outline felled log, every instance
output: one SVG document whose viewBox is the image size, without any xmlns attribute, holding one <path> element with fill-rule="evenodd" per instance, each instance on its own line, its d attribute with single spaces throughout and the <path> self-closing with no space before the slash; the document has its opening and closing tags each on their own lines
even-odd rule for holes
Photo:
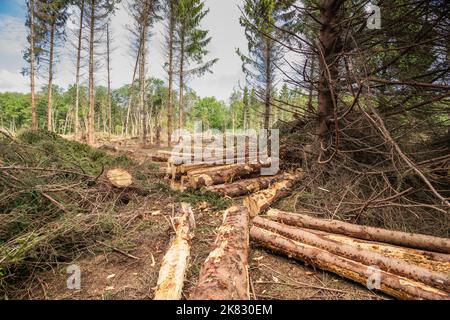
<svg viewBox="0 0 450 320">
<path fill-rule="evenodd" d="M 205 188 L 205 190 L 213 192 L 221 193 L 227 196 L 233 197 L 237 197 L 247 195 L 260 190 L 268 188 L 272 184 L 281 180 L 285 179 L 285 174 L 280 174 L 272 176 L 262 176 L 255 178 L 241 180 L 231 183 L 210 186 Z"/>
<path fill-rule="evenodd" d="M 220 169 L 215 168 L 211 168 L 211 170 L 205 171 L 201 173 L 196 174 L 188 173 L 190 185 L 193 189 L 198 189 L 204 186 L 209 186 L 219 184 L 227 183 L 232 181 L 236 178 L 238 178 L 249 175 L 259 170 L 267 164 L 237 164 L 235 165 L 229 165 L 229 167 Z"/>
<path fill-rule="evenodd" d="M 177 300 L 181 299 L 182 290 L 186 271 L 188 264 L 190 253 L 190 242 L 194 235 L 195 223 L 193 212 L 189 204 L 183 203 L 181 205 L 181 215 L 174 219 L 175 229 L 175 236 L 172 240 L 168 249 L 162 261 L 154 297 L 154 300 Z"/>
<path fill-rule="evenodd" d="M 126 188 L 130 186 L 133 183 L 131 174 L 129 174 L 126 170 L 119 168 L 115 168 L 117 169 L 112 169 L 107 171 L 106 176 L 109 182 L 114 186 L 118 188 Z"/>
<path fill-rule="evenodd" d="M 170 175 L 172 179 L 179 179 L 182 175 L 187 174 L 187 172 L 198 169 L 204 169 L 212 167 L 214 165 L 202 162 L 203 163 L 195 163 L 189 164 L 189 163 L 177 165 L 169 163 L 169 167 L 168 172 Z"/>
<path fill-rule="evenodd" d="M 450 300 L 450 295 L 443 291 L 419 282 L 382 270 L 377 270 L 379 277 L 375 275 L 373 267 L 364 264 L 329 252 L 329 251 L 293 240 L 271 231 L 260 228 L 254 225 L 250 231 L 251 238 L 262 246 L 278 253 L 283 254 L 316 266 L 321 269 L 332 272 L 346 278 L 367 286 L 370 283 L 378 290 L 399 299 L 420 299 L 439 300 L 441 299 Z M 380 282 L 377 284 L 377 278 Z"/>
<path fill-rule="evenodd" d="M 293 227 L 260 217 L 256 217 L 253 221 L 254 225 L 261 228 L 275 232 L 287 238 L 319 248 L 329 252 L 361 263 L 367 265 L 372 265 L 388 272 L 394 273 L 407 278 L 415 280 L 439 289 L 450 290 L 450 273 L 437 271 L 412 263 L 407 260 L 392 258 L 374 250 L 369 250 L 360 246 L 354 246 L 337 239 L 329 240 L 321 234 L 315 233 L 303 228 Z M 384 246 L 380 243 L 373 243 L 377 246 Z M 431 268 L 430 263 L 426 266 Z"/>
<path fill-rule="evenodd" d="M 441 238 L 437 237 L 419 234 L 409 233 L 353 224 L 335 220 L 328 220 L 316 218 L 302 214 L 290 213 L 272 209 L 268 211 L 267 216 L 271 219 L 291 225 L 296 226 L 314 229 L 341 234 L 356 238 L 376 241 L 425 250 L 450 254 L 450 239 Z"/>
<path fill-rule="evenodd" d="M 106 144 L 104 144 L 98 147 L 99 151 L 100 150 L 116 152 L 119 150 L 117 146 Z"/>
<path fill-rule="evenodd" d="M 193 292 L 190 298 L 196 300 L 249 300 L 249 294 L 248 260 L 249 246 L 249 233 L 248 229 L 249 219 L 248 212 L 244 206 L 233 206 L 225 211 L 222 225 L 219 227 L 213 249 L 208 256 L 201 269 L 198 283 Z"/>
<path fill-rule="evenodd" d="M 295 185 L 297 183 L 304 177 L 304 173 L 300 171 L 292 174 L 285 173 L 285 179 L 281 181 L 274 184 L 268 188 L 264 190 L 259 191 L 253 194 L 246 197 L 243 202 L 249 211 L 251 217 L 254 217 L 266 209 L 273 203 L 284 196 L 289 193 Z"/>
</svg>

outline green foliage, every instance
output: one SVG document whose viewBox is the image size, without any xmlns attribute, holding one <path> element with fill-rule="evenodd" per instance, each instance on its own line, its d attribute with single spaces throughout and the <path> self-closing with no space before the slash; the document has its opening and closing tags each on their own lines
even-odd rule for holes
<svg viewBox="0 0 450 320">
<path fill-rule="evenodd" d="M 115 158 L 103 152 L 77 142 L 65 140 L 56 134 L 42 130 L 24 130 L 18 134 L 15 140 L 0 136 L 0 167 L 0 231 L 0 292 L 6 291 L 14 281 L 25 280 L 34 268 L 72 259 L 86 247 L 94 244 L 100 240 L 120 231 L 120 227 L 113 214 L 115 202 L 118 198 L 115 190 L 104 189 L 105 185 L 99 176 L 103 168 L 120 166 L 126 167 L 134 164 L 125 156 Z"/>
<path fill-rule="evenodd" d="M 206 202 L 210 205 L 212 210 L 216 211 L 220 210 L 224 210 L 232 205 L 232 199 L 226 198 L 219 194 L 214 192 L 205 192 L 189 189 L 187 191 L 180 193 L 177 198 L 177 202 L 186 202 L 195 205 L 199 204 L 201 202 Z"/>
<path fill-rule="evenodd" d="M 194 119 L 202 121 L 205 128 L 209 128 L 221 130 L 223 129 L 224 125 L 226 125 L 227 116 L 227 112 L 226 107 L 223 103 L 217 100 L 213 97 L 209 97 L 198 100 L 194 105 L 192 114 Z"/>
</svg>

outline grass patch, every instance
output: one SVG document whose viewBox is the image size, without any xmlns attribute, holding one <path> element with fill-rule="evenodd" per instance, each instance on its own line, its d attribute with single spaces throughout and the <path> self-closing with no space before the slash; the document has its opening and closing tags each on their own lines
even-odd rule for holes
<svg viewBox="0 0 450 320">
<path fill-rule="evenodd" d="M 189 189 L 184 192 L 178 193 L 177 197 L 177 201 L 182 202 L 186 202 L 191 204 L 196 205 L 201 202 L 207 202 L 211 207 L 215 211 L 224 210 L 232 205 L 232 200 L 228 198 L 223 197 L 221 194 L 207 191 L 203 192 L 191 189 Z"/>
</svg>

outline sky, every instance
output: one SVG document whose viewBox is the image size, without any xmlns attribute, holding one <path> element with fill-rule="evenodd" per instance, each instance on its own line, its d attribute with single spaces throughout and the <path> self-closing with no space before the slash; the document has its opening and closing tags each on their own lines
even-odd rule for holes
<svg viewBox="0 0 450 320">
<path fill-rule="evenodd" d="M 213 96 L 225 101 L 229 98 L 234 88 L 238 88 L 239 82 L 244 84 L 244 77 L 241 70 L 241 62 L 235 51 L 237 47 L 243 49 L 247 47 L 243 29 L 238 22 L 240 13 L 238 7 L 243 2 L 240 0 L 204 0 L 210 11 L 203 21 L 202 28 L 209 30 L 212 39 L 208 48 L 210 52 L 207 59 L 218 58 L 219 60 L 213 68 L 213 74 L 207 74 L 200 78 L 191 80 L 188 85 L 202 97 Z M 25 0 L 0 0 L 0 92 L 12 91 L 29 92 L 29 77 L 22 76 L 21 71 L 27 65 L 23 59 L 23 52 L 26 47 L 27 30 L 24 24 L 26 12 Z M 130 33 L 125 26 L 132 24 L 126 9 L 121 5 L 112 20 L 113 45 L 115 49 L 112 54 L 112 88 L 117 88 L 131 81 L 135 57 L 130 48 Z M 65 88 L 70 84 L 74 83 L 75 75 L 75 67 L 73 53 L 73 48 L 68 41 L 64 46 L 58 49 L 58 57 L 55 68 L 54 83 Z M 166 79 L 166 75 L 163 69 L 165 61 L 163 54 L 163 27 L 158 23 L 153 31 L 154 35 L 150 40 L 150 47 L 148 55 L 148 76 Z M 106 72 L 103 67 L 96 72 L 96 83 L 106 85 Z M 78 16 L 72 16 L 68 26 L 76 26 Z M 37 85 L 44 85 L 45 79 L 44 75 L 37 81 Z"/>
</svg>

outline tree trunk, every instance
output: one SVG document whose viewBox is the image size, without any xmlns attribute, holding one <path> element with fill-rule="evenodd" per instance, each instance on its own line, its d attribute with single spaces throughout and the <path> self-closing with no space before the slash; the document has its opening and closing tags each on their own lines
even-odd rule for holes
<svg viewBox="0 0 450 320">
<path fill-rule="evenodd" d="M 249 300 L 249 294 L 248 260 L 249 248 L 249 220 L 248 211 L 242 206 L 233 206 L 225 211 L 222 225 L 218 230 L 213 250 L 209 255 L 201 269 L 198 283 L 193 293 L 190 298 L 196 300 Z"/>
<path fill-rule="evenodd" d="M 108 109 L 108 133 L 109 139 L 111 139 L 112 131 L 112 111 L 111 90 L 111 78 L 110 71 L 111 73 L 110 62 L 110 53 L 111 55 L 110 48 L 110 22 L 108 22 L 106 27 L 107 43 L 107 67 L 108 95 L 107 101 Z"/>
<path fill-rule="evenodd" d="M 328 220 L 315 218 L 307 215 L 284 212 L 272 209 L 267 212 L 269 218 L 289 225 L 313 229 L 340 234 L 356 238 L 368 240 L 388 243 L 396 245 L 450 254 L 450 240 L 431 236 L 383 229 L 368 226 L 364 226 L 333 220 Z"/>
<path fill-rule="evenodd" d="M 173 1 L 170 1 L 170 5 L 169 34 L 169 41 L 168 45 L 169 49 L 168 82 L 168 94 L 167 117 L 167 144 L 170 148 L 172 143 L 171 141 L 171 137 L 173 129 L 173 87 L 172 89 L 173 83 L 173 42 L 175 26 L 175 14 L 174 10 L 175 10 Z"/>
<path fill-rule="evenodd" d="M 179 129 L 183 129 L 184 127 L 184 95 L 183 97 L 184 89 L 184 58 L 185 51 L 184 53 L 185 47 L 184 38 L 182 35 L 180 42 L 181 42 L 180 47 L 180 64 L 179 85 Z"/>
<path fill-rule="evenodd" d="M 125 129 L 124 127 L 125 137 L 127 137 L 128 136 L 130 119 L 131 115 L 131 107 L 132 103 L 133 95 L 134 84 L 136 76 L 138 66 L 140 57 L 140 50 L 141 42 L 140 42 L 137 56 L 136 57 L 132 79 L 131 86 L 130 84 L 130 89 L 127 108 L 127 112 L 125 120 Z"/>
<path fill-rule="evenodd" d="M 314 88 L 314 77 L 316 65 L 316 56 L 314 53 L 311 58 L 310 77 L 309 81 L 310 81 L 309 89 L 308 100 L 307 109 L 310 114 L 314 113 L 314 108 L 312 103 Z"/>
<path fill-rule="evenodd" d="M 242 180 L 232 183 L 216 185 L 207 187 L 206 190 L 208 191 L 221 193 L 226 196 L 233 197 L 245 196 L 263 189 L 269 188 L 271 184 L 281 181 L 285 178 L 285 174 L 280 174 L 273 176 L 263 176 L 255 178 L 250 179 Z"/>
<path fill-rule="evenodd" d="M 76 70 L 76 86 L 75 109 L 75 126 L 74 130 L 75 132 L 75 136 L 78 137 L 79 132 L 80 128 L 79 119 L 79 109 L 80 83 L 79 85 L 80 79 L 81 56 L 82 36 L 83 30 L 83 26 L 84 10 L 85 0 L 82 0 L 80 10 L 81 10 L 80 15 L 80 23 L 78 37 L 77 55 Z"/>
<path fill-rule="evenodd" d="M 338 57 L 342 48 L 340 37 L 339 25 L 340 21 L 339 12 L 341 6 L 345 0 L 322 0 L 320 6 L 321 27 L 317 44 L 319 52 L 319 62 L 320 69 L 318 93 L 318 114 L 317 139 L 316 148 L 320 150 L 318 145 L 323 141 L 324 143 L 329 133 L 328 122 L 332 117 L 335 109 L 337 98 L 336 89 L 339 74 L 338 70 L 339 62 Z"/>
<path fill-rule="evenodd" d="M 94 135 L 95 135 L 94 124 L 94 108 L 95 104 L 94 97 L 94 46 L 95 24 L 95 0 L 91 0 L 90 28 L 89 49 L 89 104 L 88 127 L 88 144 L 93 146 L 95 138 Z"/>
<path fill-rule="evenodd" d="M 243 200 L 243 204 L 246 206 L 249 211 L 251 218 L 256 216 L 266 209 L 273 203 L 277 200 L 285 196 L 304 176 L 304 172 L 296 172 L 298 173 L 291 174 L 285 173 L 285 180 L 276 183 L 267 189 L 257 192 L 247 197 Z"/>
<path fill-rule="evenodd" d="M 435 271 L 430 269 L 432 264 L 425 262 L 426 267 L 420 266 L 409 261 L 414 259 L 402 254 L 403 259 L 396 259 L 385 255 L 383 249 L 375 250 L 369 250 L 361 245 L 354 246 L 343 241 L 338 241 L 336 238 L 331 240 L 324 236 L 323 232 L 317 233 L 312 232 L 307 229 L 299 228 L 286 225 L 260 217 L 256 217 L 253 221 L 254 225 L 261 228 L 272 231 L 289 239 L 322 249 L 334 254 L 359 262 L 366 265 L 375 266 L 383 270 L 411 279 L 418 281 L 439 289 L 448 290 L 450 287 L 450 280 L 448 276 L 450 270 L 450 266 L 447 262 L 446 272 Z M 382 243 L 373 243 L 374 246 L 384 247 Z M 391 247 L 390 250 L 395 250 L 395 247 Z"/>
<path fill-rule="evenodd" d="M 140 108 L 140 116 L 141 130 L 142 128 L 141 135 L 141 143 L 146 146 L 147 132 L 147 117 L 145 99 L 145 61 L 146 49 L 145 45 L 146 37 L 146 27 L 144 24 L 143 29 L 143 33 L 141 39 L 140 55 L 139 66 L 139 74 L 140 94 L 140 98 L 139 102 Z"/>
<path fill-rule="evenodd" d="M 265 66 L 266 72 L 265 77 L 266 83 L 264 105 L 265 103 L 264 119 L 263 129 L 269 129 L 270 125 L 271 106 L 272 84 L 272 72 L 271 49 L 271 39 L 265 35 Z"/>
<path fill-rule="evenodd" d="M 154 297 L 154 300 L 180 300 L 186 272 L 188 265 L 190 253 L 190 244 L 191 240 L 194 236 L 195 222 L 193 213 L 190 205 L 183 203 L 181 205 L 182 213 L 176 220 L 174 224 L 176 225 L 175 236 L 172 240 L 169 247 L 162 261 Z"/>
<path fill-rule="evenodd" d="M 54 50 L 55 33 L 56 25 L 54 22 L 51 26 L 50 35 L 50 44 L 49 42 L 50 50 L 49 55 L 48 86 L 48 94 L 47 117 L 47 126 L 48 130 L 53 132 L 54 131 L 53 122 L 53 113 L 52 102 L 53 104 L 52 96 L 53 72 Z"/>
<path fill-rule="evenodd" d="M 251 238 L 262 246 L 274 251 L 314 265 L 321 269 L 332 272 L 349 279 L 364 285 L 372 284 L 374 273 L 373 268 L 356 261 L 333 254 L 328 251 L 296 241 L 287 238 L 274 232 L 260 228 L 256 226 L 252 226 L 250 233 Z M 429 299 L 431 300 L 444 299 L 448 300 L 450 297 L 447 293 L 419 282 L 405 278 L 379 269 L 380 281 L 378 290 L 399 299 Z"/>
<path fill-rule="evenodd" d="M 31 100 L 32 122 L 32 129 L 35 130 L 38 128 L 37 115 L 36 101 L 35 96 L 35 47 L 34 49 L 35 43 L 34 20 L 34 13 L 35 7 L 34 0 L 30 0 L 29 3 L 30 27 L 30 78 Z"/>
</svg>

